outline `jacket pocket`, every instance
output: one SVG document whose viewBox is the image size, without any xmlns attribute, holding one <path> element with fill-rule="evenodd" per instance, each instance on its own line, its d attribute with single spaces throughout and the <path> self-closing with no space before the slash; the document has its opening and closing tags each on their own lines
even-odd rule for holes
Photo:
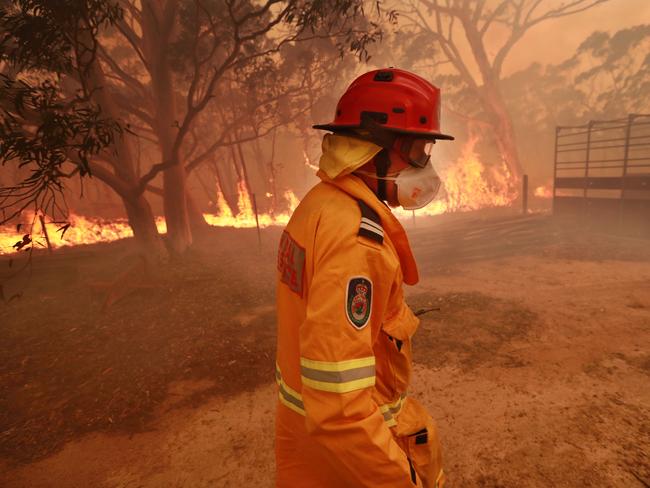
<svg viewBox="0 0 650 488">
<path fill-rule="evenodd" d="M 403 392 L 409 388 L 410 381 L 412 357 L 411 344 L 411 339 L 417 328 L 419 321 L 414 315 L 406 303 L 402 302 L 397 313 L 385 321 L 382 325 L 382 331 L 383 339 L 386 343 L 386 349 L 388 353 L 388 359 L 392 370 L 394 391 Z"/>
<path fill-rule="evenodd" d="M 424 488 L 443 488 L 445 481 L 444 473 L 442 469 L 442 454 L 436 425 L 422 405 L 412 398 L 407 398 L 397 420 L 397 425 L 395 431 L 398 443 L 411 461 L 418 476 L 421 480 Z"/>
</svg>

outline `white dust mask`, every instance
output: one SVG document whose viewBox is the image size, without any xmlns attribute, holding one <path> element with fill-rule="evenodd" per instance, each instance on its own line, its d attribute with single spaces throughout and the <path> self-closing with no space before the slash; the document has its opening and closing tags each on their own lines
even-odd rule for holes
<svg viewBox="0 0 650 488">
<path fill-rule="evenodd" d="M 400 205 L 406 210 L 412 210 L 419 209 L 425 206 L 433 200 L 438 192 L 441 182 L 431 163 L 430 161 L 424 168 L 409 167 L 403 170 L 395 177 L 388 176 L 382 177 L 366 172 L 361 173 L 376 179 L 391 180 L 395 181 L 397 188 L 397 198 Z"/>
</svg>

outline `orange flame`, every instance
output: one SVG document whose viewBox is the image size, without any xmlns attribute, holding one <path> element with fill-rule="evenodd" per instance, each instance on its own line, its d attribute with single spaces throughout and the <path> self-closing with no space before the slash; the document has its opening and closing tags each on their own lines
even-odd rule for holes
<svg viewBox="0 0 650 488">
<path fill-rule="evenodd" d="M 553 194 L 552 189 L 545 185 L 543 185 L 538 187 L 534 190 L 534 194 L 536 197 L 545 198 L 552 198 Z"/>
<path fill-rule="evenodd" d="M 65 229 L 64 224 L 52 222 L 49 218 L 45 218 L 47 234 L 52 248 L 113 241 L 133 236 L 133 231 L 125 219 L 108 221 L 103 219 L 85 217 L 71 213 L 67 220 L 70 226 Z M 47 247 L 47 243 L 40 219 L 36 218 L 33 212 L 24 214 L 26 225 L 21 226 L 20 232 L 15 228 L 7 226 L 0 228 L 0 254 L 8 254 L 16 251 L 14 244 L 22 239 L 22 235 L 31 234 L 35 249 Z M 165 220 L 157 217 L 156 222 L 159 232 L 166 232 Z M 27 249 L 28 245 L 22 248 Z"/>
<path fill-rule="evenodd" d="M 417 215 L 437 215 L 447 212 L 469 211 L 487 207 L 507 206 L 513 203 L 515 196 L 512 192 L 512 178 L 505 165 L 486 167 L 475 152 L 476 138 L 472 138 L 465 145 L 461 155 L 455 163 L 439 170 L 444 189 L 442 198 L 435 200 L 424 208 L 417 210 Z M 112 241 L 134 236 L 132 231 L 126 220 L 116 220 L 110 221 L 71 214 L 68 219 L 71 225 L 64 234 L 60 229 L 60 224 L 50 223 L 46 224 L 52 248 L 84 244 Z M 220 187 L 216 187 L 218 207 L 216 214 L 208 213 L 203 215 L 208 224 L 218 227 L 249 228 L 257 226 L 254 205 L 243 181 L 237 184 L 238 195 L 237 204 L 238 211 L 236 217 L 232 212 Z M 288 211 L 281 213 L 274 212 L 258 214 L 259 225 L 263 228 L 275 225 L 286 225 L 293 211 L 298 206 L 299 200 L 290 189 L 283 194 L 288 204 Z M 14 227 L 0 227 L 0 254 L 15 253 L 14 244 L 22 239 L 22 235 L 29 232 L 26 228 L 20 233 Z M 36 248 L 46 247 L 44 236 L 38 219 L 33 214 L 28 216 L 29 222 L 34 221 L 34 226 L 31 233 L 35 242 Z M 400 218 L 411 218 L 413 212 L 394 208 L 394 213 Z M 166 233 L 165 218 L 158 217 L 155 222 L 160 233 Z M 547 195 L 550 190 L 540 187 L 535 190 L 535 195 L 539 196 L 540 189 L 544 189 L 543 197 Z M 311 165 L 305 151 L 305 163 Z M 267 193 L 267 197 L 273 196 Z"/>
<path fill-rule="evenodd" d="M 123 219 L 109 221 L 105 219 L 85 217 L 71 213 L 68 218 L 70 225 L 63 233 L 62 224 L 50 222 L 50 219 L 46 219 L 46 227 L 52 248 L 113 241 L 134 236 L 127 220 Z M 255 212 L 249 195 L 242 182 L 238 186 L 238 215 L 234 216 L 224 197 L 221 188 L 217 188 L 218 214 L 203 214 L 207 223 L 217 227 L 249 228 L 256 226 Z M 47 248 L 46 240 L 38 218 L 32 214 L 25 214 L 26 222 L 33 222 L 33 225 L 22 226 L 20 232 L 13 226 L 0 227 L 0 254 L 10 254 L 17 251 L 13 246 L 26 234 L 31 234 L 36 249 Z M 300 202 L 291 190 L 284 192 L 284 197 L 288 203 L 288 210 L 282 213 L 258 215 L 259 225 L 263 228 L 274 225 L 286 225 L 293 211 Z M 166 234 L 166 224 L 163 217 L 157 217 L 156 223 L 159 233 Z"/>
<path fill-rule="evenodd" d="M 244 182 L 238 182 L 238 200 L 237 205 L 239 212 L 234 216 L 223 195 L 221 188 L 217 187 L 218 201 L 218 214 L 204 214 L 204 218 L 208 224 L 219 227 L 249 228 L 257 225 L 255 214 L 255 210 L 249 194 L 246 189 Z M 289 190 L 283 194 L 289 205 L 289 211 L 282 213 L 258 213 L 259 227 L 264 228 L 274 225 L 286 225 L 293 211 L 297 206 L 299 202 L 297 198 L 293 192 Z"/>
</svg>

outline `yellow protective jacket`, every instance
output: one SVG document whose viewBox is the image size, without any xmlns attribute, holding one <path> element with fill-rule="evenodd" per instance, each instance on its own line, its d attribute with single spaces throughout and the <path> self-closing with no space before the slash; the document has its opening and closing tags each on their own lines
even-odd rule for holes
<svg viewBox="0 0 650 488">
<path fill-rule="evenodd" d="M 296 209 L 281 238 L 277 263 L 277 310 L 278 316 L 276 374 L 279 401 L 276 412 L 276 487 L 281 488 L 384 488 L 442 487 L 444 483 L 436 425 L 422 406 L 406 395 L 411 373 L 411 339 L 419 322 L 404 301 L 401 283 L 414 284 L 418 281 L 417 268 L 403 227 L 390 211 L 358 177 L 347 175 L 331 179 L 320 170 L 321 181 L 308 193 Z"/>
</svg>

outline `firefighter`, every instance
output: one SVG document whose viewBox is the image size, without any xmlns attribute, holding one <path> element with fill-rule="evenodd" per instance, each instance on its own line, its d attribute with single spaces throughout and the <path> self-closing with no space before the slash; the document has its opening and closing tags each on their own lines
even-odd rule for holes
<svg viewBox="0 0 650 488">
<path fill-rule="evenodd" d="M 419 208 L 433 200 L 440 183 L 430 161 L 431 146 L 437 140 L 454 138 L 439 132 L 440 90 L 416 74 L 393 68 L 372 71 L 357 78 L 340 98 L 333 123 L 313 127 L 332 132 L 324 136 L 318 174 L 322 181 L 309 191 L 293 214 L 281 237 L 277 262 L 277 306 L 278 318 L 276 368 L 279 398 L 276 413 L 276 487 L 281 488 L 382 488 L 443 487 L 445 480 L 436 426 L 424 407 L 407 394 L 411 371 L 411 339 L 420 322 L 404 301 L 402 284 L 415 285 L 419 275 L 404 229 L 388 207 Z"/>
</svg>

